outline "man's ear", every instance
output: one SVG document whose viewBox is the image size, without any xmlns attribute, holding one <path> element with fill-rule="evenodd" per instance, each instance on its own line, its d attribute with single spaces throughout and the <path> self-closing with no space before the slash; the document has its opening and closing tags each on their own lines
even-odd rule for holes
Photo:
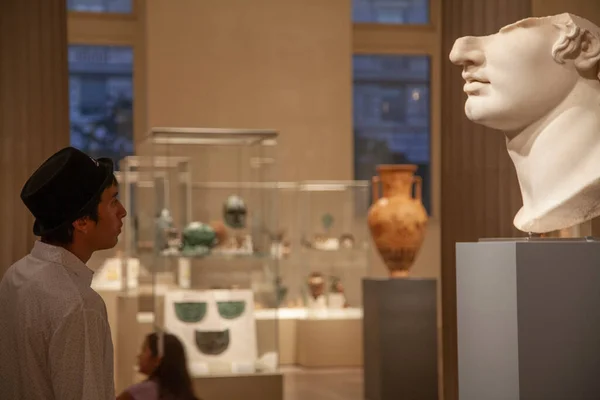
<svg viewBox="0 0 600 400">
<path fill-rule="evenodd" d="M 574 63 L 577 69 L 582 72 L 586 72 L 593 71 L 596 75 L 598 71 L 598 65 L 600 62 L 600 35 L 586 30 L 580 37 L 581 42 L 579 47 L 580 51 L 574 61 Z"/>
<path fill-rule="evenodd" d="M 74 230 L 86 234 L 89 226 L 89 222 L 88 224 L 89 219 L 87 217 L 83 217 L 78 219 L 72 223 Z"/>
</svg>

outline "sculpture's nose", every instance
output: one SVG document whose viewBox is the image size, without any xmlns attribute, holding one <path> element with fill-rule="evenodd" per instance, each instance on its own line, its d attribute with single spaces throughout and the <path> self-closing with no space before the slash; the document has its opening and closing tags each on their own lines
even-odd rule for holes
<svg viewBox="0 0 600 400">
<path fill-rule="evenodd" d="M 484 59 L 484 55 L 482 47 L 482 37 L 465 36 L 456 40 L 449 55 L 450 61 L 454 64 L 458 65 L 479 64 L 483 63 Z"/>
</svg>

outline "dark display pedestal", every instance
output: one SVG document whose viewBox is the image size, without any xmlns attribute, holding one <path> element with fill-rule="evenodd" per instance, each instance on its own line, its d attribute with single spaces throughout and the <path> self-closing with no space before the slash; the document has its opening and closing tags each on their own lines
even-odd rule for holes
<svg viewBox="0 0 600 400">
<path fill-rule="evenodd" d="M 380 279 L 368 278 L 363 280 L 363 303 L 364 371 L 365 399 L 370 400 L 438 400 L 438 376 L 436 279 Z"/>
</svg>

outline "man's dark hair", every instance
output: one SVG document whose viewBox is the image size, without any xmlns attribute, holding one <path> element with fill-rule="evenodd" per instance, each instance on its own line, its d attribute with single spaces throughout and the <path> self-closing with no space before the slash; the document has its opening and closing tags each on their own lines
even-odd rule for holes
<svg viewBox="0 0 600 400">
<path fill-rule="evenodd" d="M 60 245 L 67 245 L 72 243 L 74 230 L 72 223 L 69 223 L 41 237 L 42 241 L 49 244 Z M 108 180 L 106 184 L 102 186 L 101 190 L 99 195 L 95 197 L 89 207 L 83 210 L 79 217 L 76 219 L 83 218 L 88 218 L 97 223 L 99 218 L 98 213 L 98 207 L 101 201 L 102 193 L 107 189 L 118 184 L 117 179 L 113 173 L 112 179 Z"/>
</svg>

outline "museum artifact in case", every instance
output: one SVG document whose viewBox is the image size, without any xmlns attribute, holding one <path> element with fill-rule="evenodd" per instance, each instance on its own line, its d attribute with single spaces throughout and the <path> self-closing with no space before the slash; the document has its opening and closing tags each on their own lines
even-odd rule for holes
<svg viewBox="0 0 600 400">
<path fill-rule="evenodd" d="M 362 306 L 361 281 L 369 272 L 369 244 L 370 240 L 366 221 L 369 197 L 369 183 L 365 181 L 303 181 L 297 183 L 297 198 L 294 216 L 295 235 L 289 256 L 281 262 L 281 271 L 282 281 L 288 289 L 285 305 L 295 307 L 302 306 L 306 308 L 309 316 L 325 316 L 333 314 L 341 315 L 359 313 Z"/>
<path fill-rule="evenodd" d="M 151 218 L 143 222 L 144 227 L 151 227 L 152 235 L 145 234 L 142 240 L 150 242 L 152 281 L 154 303 L 155 329 L 177 335 L 185 347 L 191 373 L 197 377 L 278 372 L 277 318 L 278 296 L 278 259 L 271 251 L 277 218 L 276 197 L 276 146 L 277 132 L 268 130 L 188 128 L 152 128 L 143 145 L 152 160 L 153 195 L 140 199 L 153 210 Z M 163 168 L 161 164 L 172 165 L 171 160 L 187 160 L 185 167 Z M 269 313 L 256 314 L 261 308 L 274 310 Z"/>
</svg>

